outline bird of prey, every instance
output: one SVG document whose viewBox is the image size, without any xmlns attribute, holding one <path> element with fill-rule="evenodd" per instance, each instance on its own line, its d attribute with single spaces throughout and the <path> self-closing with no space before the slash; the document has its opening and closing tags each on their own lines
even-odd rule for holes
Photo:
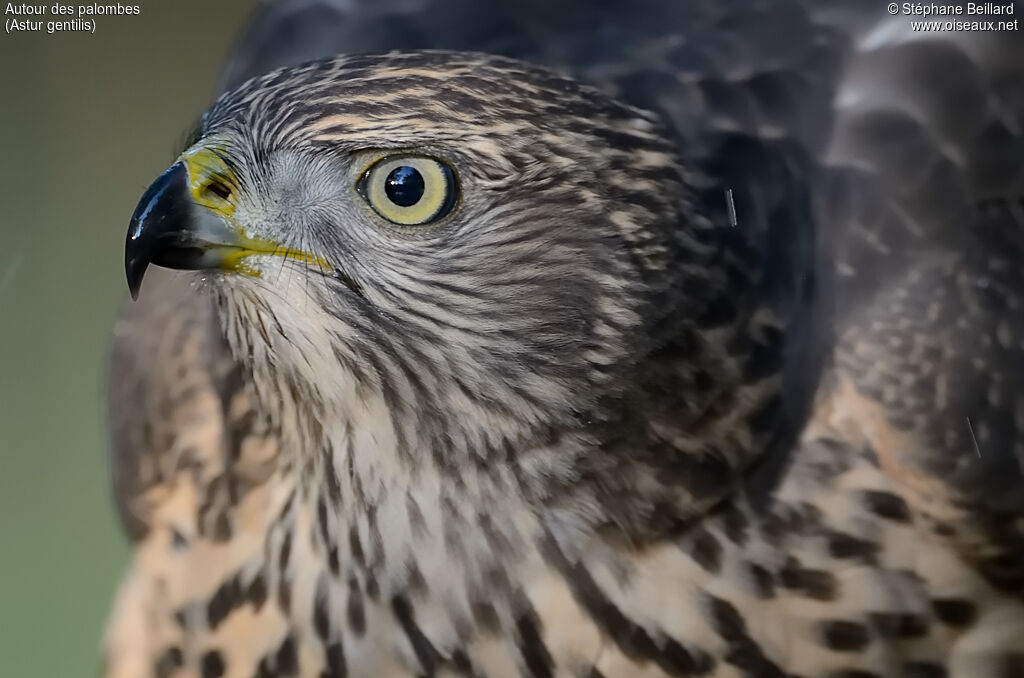
<svg viewBox="0 0 1024 678">
<path fill-rule="evenodd" d="M 134 552 L 115 601 L 106 640 L 105 673 L 109 678 L 419 676 L 608 678 L 670 676 L 997 678 L 1024 675 L 1024 315 L 1024 42 L 1017 31 L 914 30 L 911 4 L 891 14 L 875 0 L 306 0 L 260 4 L 225 69 L 223 89 L 180 156 L 144 193 L 128 229 L 125 270 L 134 295 L 115 331 L 109 394 L 115 494 Z"/>
</svg>

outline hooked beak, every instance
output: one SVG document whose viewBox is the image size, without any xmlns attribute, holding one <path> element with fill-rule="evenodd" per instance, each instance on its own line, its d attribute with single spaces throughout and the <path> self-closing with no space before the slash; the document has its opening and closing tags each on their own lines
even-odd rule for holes
<svg viewBox="0 0 1024 678">
<path fill-rule="evenodd" d="M 200 214 L 190 199 L 187 170 L 180 160 L 158 177 L 143 195 L 131 219 L 126 241 L 125 266 L 128 285 L 133 298 L 137 298 L 145 273 L 150 264 L 178 269 L 195 270 L 219 267 L 225 250 L 237 245 L 237 239 L 222 218 L 215 214 Z"/>
<path fill-rule="evenodd" d="M 275 242 L 248 236 L 233 222 L 235 181 L 217 153 L 200 149 L 186 154 L 156 179 L 143 195 L 131 219 L 125 245 L 125 268 L 128 286 L 133 299 L 137 298 L 146 271 L 151 264 L 180 270 L 224 270 L 259 276 L 259 272 L 244 262 L 245 258 L 254 255 L 278 255 L 316 265 L 323 273 L 332 274 L 332 266 L 321 257 L 284 247 Z"/>
</svg>

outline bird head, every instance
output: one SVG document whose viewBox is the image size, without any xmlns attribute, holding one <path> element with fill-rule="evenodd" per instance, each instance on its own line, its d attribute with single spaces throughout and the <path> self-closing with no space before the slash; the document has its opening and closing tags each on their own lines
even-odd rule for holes
<svg viewBox="0 0 1024 678">
<path fill-rule="evenodd" d="M 695 213 L 679 148 L 654 117 L 553 72 L 498 57 L 437 52 L 337 58 L 274 71 L 222 96 L 203 117 L 197 139 L 145 193 L 131 221 L 125 254 L 129 286 L 137 294 L 148 264 L 203 271 L 217 300 L 224 332 L 236 356 L 266 381 L 287 384 L 328 417 L 336 394 L 377 393 L 395 419 L 409 422 L 410 435 L 435 451 L 468 448 L 496 453 L 571 430 L 614 448 L 613 440 L 662 441 L 674 450 L 691 443 L 715 447 L 690 456 L 730 467 L 745 445 L 743 418 L 770 400 L 778 383 L 761 384 L 756 394 L 739 395 L 740 355 L 758 342 L 756 308 L 741 306 L 757 268 L 744 264 L 739 236 L 712 226 Z"/>
</svg>

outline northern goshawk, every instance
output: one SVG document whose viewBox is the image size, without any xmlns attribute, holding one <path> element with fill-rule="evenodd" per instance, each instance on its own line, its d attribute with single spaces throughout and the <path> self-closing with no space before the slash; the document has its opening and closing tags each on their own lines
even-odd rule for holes
<svg viewBox="0 0 1024 678">
<path fill-rule="evenodd" d="M 1024 43 L 1018 30 L 915 30 L 914 6 L 851 0 L 518 0 L 275 0 L 261 4 L 226 68 L 224 87 L 179 158 L 145 193 L 131 221 L 125 254 L 129 286 L 138 296 L 116 328 L 110 388 L 114 478 L 119 510 L 135 547 L 107 631 L 105 672 L 108 677 L 575 676 L 1007 677 L 1024 675 L 1024 314 Z"/>
</svg>

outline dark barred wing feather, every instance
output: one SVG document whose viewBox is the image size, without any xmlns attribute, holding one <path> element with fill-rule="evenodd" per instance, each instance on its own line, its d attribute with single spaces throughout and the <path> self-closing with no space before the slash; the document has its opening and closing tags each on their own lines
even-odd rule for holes
<svg viewBox="0 0 1024 678">
<path fill-rule="evenodd" d="M 864 413 L 885 468 L 905 482 L 922 511 L 935 517 L 935 529 L 956 545 L 990 580 L 1019 595 L 1024 589 L 1024 276 L 1024 39 L 1018 31 L 913 33 L 906 18 L 885 20 L 860 38 L 861 53 L 851 67 L 838 97 L 838 122 L 830 152 L 829 209 L 846 228 L 838 256 L 840 319 L 837 371 L 849 386 L 839 405 Z"/>
</svg>

